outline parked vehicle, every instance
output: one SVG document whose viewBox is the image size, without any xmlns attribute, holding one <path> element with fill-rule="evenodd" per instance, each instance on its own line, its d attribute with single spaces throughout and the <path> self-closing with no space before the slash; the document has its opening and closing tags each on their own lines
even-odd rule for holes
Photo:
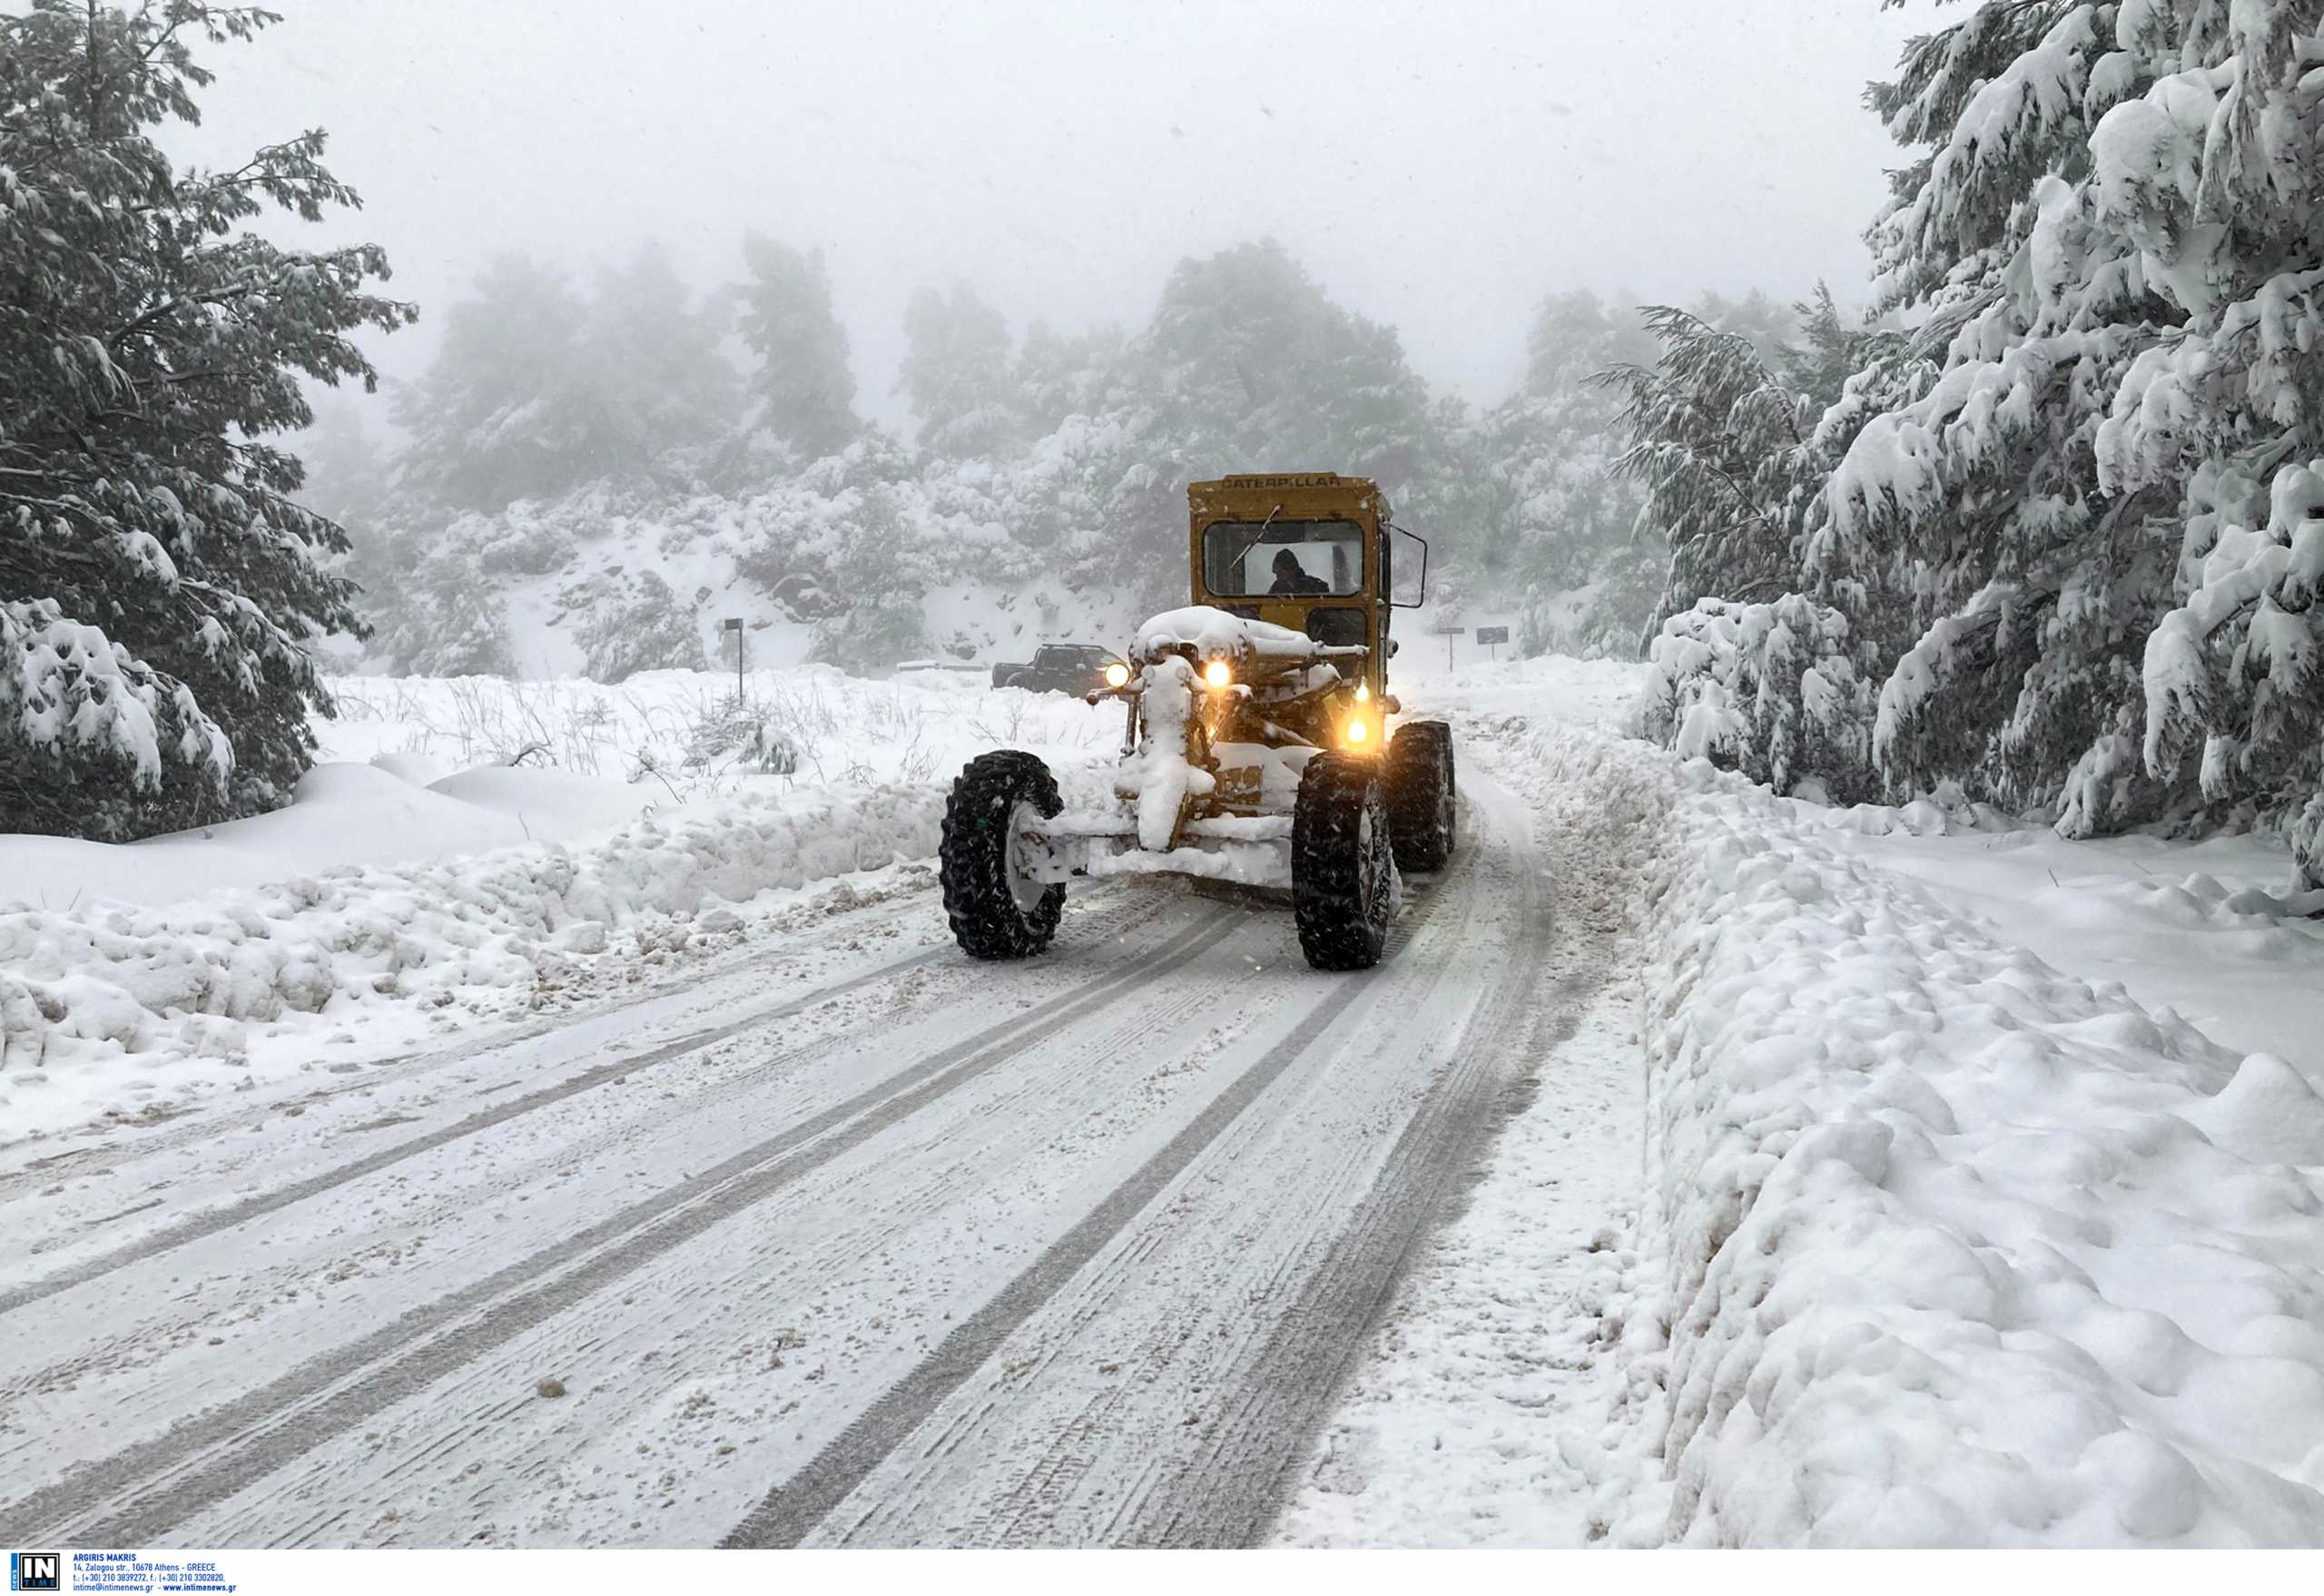
<svg viewBox="0 0 2324 1596">
<path fill-rule="evenodd" d="M 992 665 L 991 679 L 994 688 L 1013 686 L 1033 691 L 1067 693 L 1079 697 L 1108 687 L 1106 667 L 1122 663 L 1119 656 L 1098 645 L 1040 645 L 1030 662 L 1004 662 Z"/>
</svg>

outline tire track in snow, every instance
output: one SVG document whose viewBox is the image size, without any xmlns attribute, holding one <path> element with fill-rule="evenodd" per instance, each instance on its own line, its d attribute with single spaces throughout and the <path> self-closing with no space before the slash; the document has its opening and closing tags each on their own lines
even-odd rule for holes
<svg viewBox="0 0 2324 1596">
<path fill-rule="evenodd" d="M 49 1181 L 89 1176 L 255 1127 L 281 1112 L 286 1099 L 310 1106 L 349 1094 L 368 1091 L 547 1038 L 612 1014 L 672 1001 L 734 977 L 753 952 L 785 961 L 828 951 L 831 945 L 924 913 L 931 892 L 924 889 L 849 912 L 842 921 L 815 933 L 784 938 L 773 950 L 734 949 L 647 992 L 626 992 L 463 1039 L 446 1048 L 374 1059 L 359 1078 L 296 1094 L 294 1099 L 269 1094 L 269 1101 L 236 1106 L 221 1113 L 188 1112 L 151 1129 L 129 1123 L 116 1128 L 131 1136 L 26 1158 L 15 1167 L 0 1168 L 0 1197 Z M 0 1147 L 0 1159 L 39 1147 L 36 1141 Z"/>
<path fill-rule="evenodd" d="M 280 1187 L 217 1207 L 48 1276 L 0 1290 L 0 1317 L 75 1286 L 333 1190 L 342 1186 L 649 1068 L 703 1050 L 739 1035 L 956 956 L 948 943 L 928 948 L 712 1027 L 702 1028 L 639 1053 L 627 1054 L 438 1128 Z M 436 1068 L 536 1039 L 553 1028 L 531 1027 L 441 1055 L 409 1068 Z M 221 1137 L 235 1126 L 209 1124 L 197 1128 L 204 1138 Z M 638 1000 L 641 1003 L 663 1000 L 686 989 L 682 987 Z M 128 1149 L 128 1160 L 155 1149 L 149 1145 Z M 359 1085 L 377 1086 L 380 1079 L 371 1076 Z M 279 1112 L 279 1106 L 271 1106 L 260 1116 Z M 706 973 L 700 985 L 718 977 Z"/>
<path fill-rule="evenodd" d="M 929 1355 L 803 1468 L 774 1488 L 719 1542 L 724 1548 L 765 1549 L 797 1547 L 1027 1321 L 1125 1230 L 1135 1218 L 1319 1039 L 1335 1019 L 1376 987 L 1362 975 L 1337 978 L 1295 1030 L 1267 1050 L 1159 1150 L 974 1315 L 960 1323 Z M 1392 932 L 1392 957 L 1423 927 L 1444 895 L 1440 888 L 1398 921 Z"/>
<path fill-rule="evenodd" d="M 1454 1064 L 1433 1084 L 1324 1259 L 1276 1323 L 1243 1376 L 1239 1402 L 1200 1447 L 1119 1520 L 1112 1545 L 1172 1547 L 1253 1545 L 1265 1536 L 1281 1510 L 1291 1476 L 1422 1243 L 1443 1217 L 1492 1128 L 1508 1115 L 1512 1092 L 1550 1050 L 1570 1039 L 1607 972 L 1593 969 L 1541 993 L 1528 980 L 1531 956 L 1550 945 L 1555 909 L 1542 872 L 1528 852 L 1517 861 L 1518 926 L 1503 971 Z M 1504 814 L 1502 832 L 1521 834 L 1525 821 Z"/>
<path fill-rule="evenodd" d="M 463 1545 L 482 1532 L 496 1544 L 710 1544 L 757 1500 L 765 1482 L 805 1460 L 1183 1124 L 1224 1081 L 1188 1079 L 1182 1108 L 1139 1108 L 1108 1127 L 1083 1124 L 1122 1100 L 1125 1060 L 1175 1059 L 1204 1032 L 1180 995 L 1190 980 L 1246 1002 L 1288 977 L 1281 921 L 1244 915 L 1235 931 L 1176 976 L 1096 1011 L 801 1180 L 763 1204 L 657 1256 L 648 1267 L 498 1348 L 172 1531 L 182 1542 L 225 1545 L 294 1545 L 284 1531 L 305 1505 L 370 1504 L 369 1528 L 348 1519 L 311 1531 L 327 1543 Z M 780 1433 L 813 1432 L 813 1442 L 775 1466 L 700 1451 L 708 1432 L 673 1404 L 693 1389 L 714 1394 L 714 1412 L 747 1454 Z M 780 1376 L 766 1374 L 768 1327 L 797 1325 L 806 1335 Z M 544 1369 L 556 1371 L 579 1401 L 544 1404 L 527 1395 Z M 1134 1157 L 1089 1156 L 1090 1139 L 1137 1142 Z M 1038 1208 L 1049 1213 L 1017 1246 L 1005 1235 Z M 649 1493 L 645 1483 L 666 1466 L 676 1482 Z M 882 1374 L 864 1376 L 864 1363 L 892 1355 Z M 607 1504 L 635 1489 L 640 1497 L 620 1511 Z M 444 1437 L 463 1436 L 445 1462 Z M 687 1506 L 655 1506 L 675 1493 Z M 991 1251 L 1016 1255 L 989 1268 Z"/>
<path fill-rule="evenodd" d="M 115 1250 L 27 1284 L 0 1291 L 0 1316 L 155 1256 L 300 1203 L 344 1185 L 645 1069 L 712 1046 L 759 1026 L 778 1021 L 824 1001 L 891 979 L 953 954 L 950 948 L 933 948 L 719 1025 L 684 1035 L 636 1054 L 621 1057 L 456 1122 L 290 1184 L 200 1215 Z"/>
<path fill-rule="evenodd" d="M 320 1443 L 650 1262 L 662 1252 L 752 1206 L 1041 1040 L 1044 1036 L 1175 972 L 1239 928 L 1242 916 L 1216 906 L 1140 963 L 1073 988 L 937 1053 L 858 1095 L 670 1189 L 391 1322 L 357 1343 L 315 1357 L 272 1383 L 0 1508 L 0 1520 L 29 1536 L 81 1544 L 129 1544 L 162 1539 L 171 1526 L 231 1494 Z"/>
</svg>

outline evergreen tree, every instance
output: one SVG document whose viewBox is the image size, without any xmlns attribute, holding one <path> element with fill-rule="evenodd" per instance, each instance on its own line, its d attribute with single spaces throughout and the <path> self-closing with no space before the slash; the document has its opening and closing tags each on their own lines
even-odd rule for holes
<svg viewBox="0 0 2324 1596">
<path fill-rule="evenodd" d="M 1634 441 L 1615 464 L 1618 472 L 1644 485 L 1647 519 L 1666 537 L 1672 552 L 1659 616 L 1679 614 L 1708 595 L 1744 604 L 1769 600 L 1797 585 L 1799 490 L 1814 465 L 1807 443 L 1814 419 L 1806 399 L 1785 385 L 1758 346 L 1744 331 L 1722 331 L 1689 310 L 1654 306 L 1642 314 L 1662 350 L 1656 364 L 1614 366 L 1601 379 L 1623 398 L 1620 423 Z"/>
<path fill-rule="evenodd" d="M 382 566 L 389 575 L 369 591 L 395 596 L 379 610 L 371 650 L 399 675 L 508 677 L 517 675 L 505 605 L 473 551 L 456 534 L 433 540 L 417 537 L 381 539 L 379 555 L 362 567 L 367 578 Z"/>
<path fill-rule="evenodd" d="M 2172 801 L 2141 765 L 2145 643 L 2171 604 L 2174 556 L 2199 551 L 2220 525 L 2202 500 L 2225 468 L 2280 445 L 2299 452 L 2315 412 L 2298 383 L 2270 385 L 2270 336 L 2296 329 L 2314 263 L 2315 108 L 2298 84 L 2315 42 L 2316 8 L 2266 3 L 2232 6 L 2191 1 L 2117 6 L 1985 5 L 1961 24 L 1906 46 L 1898 80 L 1874 90 L 1874 103 L 1905 143 L 1930 153 L 1897 177 L 1896 199 L 1874 232 L 1888 304 L 1925 306 L 1925 345 L 1942 362 L 1923 396 L 1869 419 L 1832 478 L 1810 570 L 1903 616 L 1905 645 L 1883 690 L 1875 753 L 1894 785 L 1955 775 L 1980 795 L 2019 810 L 2055 807 L 2070 833 L 2136 819 Z M 2151 748 L 2152 778 L 2175 775 L 2167 738 Z"/>
<path fill-rule="evenodd" d="M 758 363 L 750 382 L 758 406 L 755 427 L 800 458 L 810 459 L 839 451 L 862 429 L 852 408 L 855 390 L 847 337 L 833 310 L 829 282 L 821 251 L 803 251 L 753 232 L 745 236 L 743 248 L 748 278 L 739 290 L 739 331 Z"/>
<path fill-rule="evenodd" d="M 599 576 L 586 592 L 567 591 L 562 598 L 583 616 L 577 636 L 584 652 L 586 673 L 592 681 L 616 685 L 641 671 L 661 669 L 700 670 L 705 663 L 697 605 L 681 598 L 658 572 L 646 570 L 615 578 Z"/>
<path fill-rule="evenodd" d="M 1166 530 L 1183 520 L 1187 482 L 1243 470 L 1325 469 L 1375 478 L 1395 504 L 1434 471 L 1447 450 L 1424 385 L 1406 364 L 1395 332 L 1338 307 L 1276 241 L 1266 240 L 1177 265 L 1148 326 L 1126 354 L 1121 379 L 1130 464 L 1113 495 L 1122 524 L 1144 529 L 1131 543 L 1126 569 L 1118 545 L 1082 579 L 1124 581 L 1157 605 L 1184 592 L 1184 566 Z"/>
<path fill-rule="evenodd" d="M 740 387 L 736 373 L 718 350 L 725 328 L 710 305 L 697 306 L 659 246 L 648 241 L 623 267 L 600 275 L 579 343 L 576 426 L 586 445 L 592 477 L 617 478 L 642 474 L 684 487 L 695 478 L 707 454 L 735 425 Z"/>
<path fill-rule="evenodd" d="M 899 380 L 919 429 L 918 444 L 925 451 L 951 458 L 1003 455 L 1019 439 L 1024 410 L 1014 387 L 1009 338 L 1002 316 L 965 282 L 956 282 L 948 294 L 926 288 L 915 294 L 906 310 L 905 326 L 909 347 Z"/>
<path fill-rule="evenodd" d="M 404 325 L 412 309 L 364 291 L 387 263 L 371 245 L 314 252 L 286 250 L 241 228 L 275 205 L 312 222 L 358 199 L 321 164 L 325 134 L 310 130 L 226 172 L 174 172 L 152 134 L 166 120 L 196 120 L 195 92 L 211 82 L 194 44 L 250 39 L 274 16 L 183 0 L 136 10 L 35 0 L 25 14 L 0 17 L 0 802 L 15 828 L 117 840 L 279 804 L 312 759 L 307 713 L 330 707 L 306 647 L 318 634 L 355 628 L 349 584 L 325 567 L 347 545 L 340 527 L 294 501 L 303 477 L 298 458 L 268 440 L 312 419 L 300 379 L 376 381 L 348 331 Z"/>
<path fill-rule="evenodd" d="M 590 478 L 597 461 L 592 412 L 581 377 L 586 305 L 560 275 L 519 252 L 497 257 L 448 313 L 442 339 L 426 373 L 415 386 L 396 394 L 395 415 L 410 438 L 402 456 L 404 483 L 450 507 L 497 510 L 517 499 L 550 497 Z"/>
<path fill-rule="evenodd" d="M 1798 342 L 1760 345 L 1745 331 L 1714 328 L 1695 313 L 1657 309 L 1647 316 L 1664 350 L 1655 367 L 1613 368 L 1604 379 L 1629 397 L 1621 420 L 1634 441 L 1616 467 L 1647 483 L 1646 519 L 1667 532 L 1672 551 L 1640 713 L 1643 733 L 1692 755 L 1707 756 L 1787 791 L 1804 789 L 1846 802 L 1872 798 L 1881 790 L 1872 765 L 1873 685 L 1894 635 L 1860 588 L 1803 594 L 1803 547 L 1823 518 L 1822 486 L 1870 414 L 1898 402 L 1928 375 L 1899 335 L 1853 327 L 1821 284 L 1811 300 L 1791 308 Z"/>
<path fill-rule="evenodd" d="M 1012 385 L 1030 431 L 1039 437 L 1051 434 L 1073 416 L 1092 416 L 1117 406 L 1127 339 L 1119 327 L 1107 326 L 1079 334 L 1059 334 L 1038 320 L 1028 330 L 1019 350 Z"/>
<path fill-rule="evenodd" d="M 1669 552 L 1654 528 L 1640 527 L 1640 493 L 1617 471 L 1619 402 L 1594 378 L 1600 369 L 1647 354 L 1652 346 L 1627 315 L 1610 315 L 1597 295 L 1585 290 L 1546 299 L 1529 330 L 1527 374 L 1519 391 L 1472 426 L 1446 428 L 1461 464 L 1426 495 L 1432 522 L 1458 530 L 1447 551 L 1447 571 L 1499 608 L 1521 605 L 1518 645 L 1521 653 L 1633 654 L 1649 621 Z"/>
<path fill-rule="evenodd" d="M 696 307 L 659 247 L 648 242 L 620 268 L 603 273 L 586 301 L 558 274 L 519 253 L 497 258 L 448 314 L 446 334 L 424 378 L 398 399 L 397 415 L 411 436 L 403 458 L 405 482 L 447 507 L 493 511 L 521 498 L 552 498 L 592 483 L 656 480 L 686 486 L 734 423 L 738 379 L 717 349 L 724 328 L 707 307 Z"/>
<path fill-rule="evenodd" d="M 2130 517 L 2158 500 L 2171 504 L 2171 601 L 2142 649 L 2142 774 L 2178 788 L 2192 777 L 2203 799 L 2286 821 L 2306 879 L 2324 883 L 2324 700 L 2317 672 L 2324 573 L 2324 117 L 2314 85 L 2324 46 L 2316 5 L 2253 1 L 2212 15 L 2183 6 L 2122 12 L 2114 54 L 2093 71 L 2092 102 L 2111 102 L 2090 137 L 2091 177 L 2079 198 L 2090 226 L 2124 245 L 2169 312 L 2144 327 L 2095 438 L 2099 488 Z M 2100 795 L 2070 788 L 2068 820 L 2098 812 Z M 2113 773 L 2088 767 L 2076 774 L 2096 782 Z"/>
<path fill-rule="evenodd" d="M 1412 480 L 1429 453 L 1429 402 L 1424 384 L 1406 365 L 1396 332 L 1338 307 L 1277 242 L 1270 239 L 1181 263 L 1171 274 L 1150 325 L 1132 356 L 1137 399 L 1152 408 L 1148 438 L 1198 475 L 1251 469 L 1326 468 L 1374 478 L 1391 492 Z"/>
<path fill-rule="evenodd" d="M 1734 300 L 1707 290 L 1689 310 L 1696 320 L 1713 330 L 1743 338 L 1770 367 L 1778 363 L 1797 333 L 1802 307 L 1785 303 L 1756 287 Z"/>
<path fill-rule="evenodd" d="M 349 530 L 350 537 L 360 543 L 359 531 L 378 519 L 389 495 L 388 467 L 359 403 L 342 395 L 318 399 L 313 421 L 297 439 L 297 452 L 306 473 L 301 497 L 307 506 Z"/>
</svg>

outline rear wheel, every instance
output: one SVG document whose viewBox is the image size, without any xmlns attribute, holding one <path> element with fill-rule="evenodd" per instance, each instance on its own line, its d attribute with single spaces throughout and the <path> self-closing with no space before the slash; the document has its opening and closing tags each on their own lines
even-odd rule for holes
<svg viewBox="0 0 2324 1596">
<path fill-rule="evenodd" d="M 970 762 L 953 785 L 942 825 L 940 876 L 948 918 L 959 946 L 973 957 L 990 960 L 1021 958 L 1042 951 L 1052 940 L 1061 915 L 1066 886 L 1028 879 L 1023 833 L 1032 821 L 1059 814 L 1063 803 L 1054 777 L 1039 757 L 1015 750 L 983 754 Z"/>
<path fill-rule="evenodd" d="M 1389 815 L 1374 761 L 1334 751 L 1311 757 L 1303 772 L 1294 814 L 1292 850 L 1294 914 L 1303 951 L 1313 967 L 1329 971 L 1371 969 L 1378 961 L 1395 908 L 1396 881 Z"/>
<path fill-rule="evenodd" d="M 1442 869 L 1453 853 L 1456 841 L 1455 773 L 1451 728 L 1443 722 L 1417 722 L 1400 726 L 1390 744 L 1384 771 L 1397 866 L 1404 871 L 1431 872 Z"/>
</svg>

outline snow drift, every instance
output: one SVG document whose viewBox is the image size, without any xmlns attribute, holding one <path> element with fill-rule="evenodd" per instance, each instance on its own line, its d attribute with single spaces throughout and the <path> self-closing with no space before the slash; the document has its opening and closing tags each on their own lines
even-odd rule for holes
<svg viewBox="0 0 2324 1596">
<path fill-rule="evenodd" d="M 61 912 L 19 905 L 0 911 L 0 1102 L 8 1104 L 11 1132 L 31 1128 L 17 1089 L 74 1074 L 114 1078 L 130 1066 L 148 1079 L 189 1063 L 241 1064 L 249 1048 L 245 1027 L 344 1005 L 448 1002 L 463 988 L 527 989 L 564 961 L 605 951 L 612 933 L 625 927 L 683 941 L 716 905 L 935 852 L 945 789 L 931 782 L 742 794 L 716 806 L 641 821 L 591 846 L 522 845 L 445 862 L 397 868 L 347 867 L 156 909 L 113 903 Z"/>
<path fill-rule="evenodd" d="M 1642 880 L 1649 1180 L 1640 1249 L 1660 1267 L 1608 1306 L 1608 1331 L 1638 1358 L 1621 1414 L 1661 1463 L 1659 1485 L 1615 1487 L 1598 1517 L 1618 1541 L 1699 1544 L 2240 1545 L 2324 1542 L 2324 1102 L 2300 1074 L 2268 1053 L 2238 1059 L 2180 1021 L 1999 942 L 1893 873 L 1845 851 L 1830 813 L 1775 798 L 1729 775 L 1597 734 L 1556 732 L 1534 737 L 1532 754 L 1577 791 L 1622 792 L 1656 861 Z"/>
</svg>

